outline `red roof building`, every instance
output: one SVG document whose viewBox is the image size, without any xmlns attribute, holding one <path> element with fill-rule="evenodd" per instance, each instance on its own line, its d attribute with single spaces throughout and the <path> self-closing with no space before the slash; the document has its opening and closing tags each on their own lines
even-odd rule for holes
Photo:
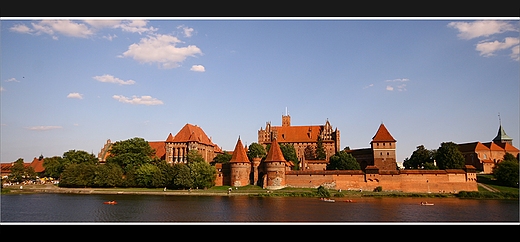
<svg viewBox="0 0 520 242">
<path fill-rule="evenodd" d="M 368 168 L 372 169 L 376 169 L 383 171 L 390 171 L 397 170 L 396 155 L 396 141 L 382 122 L 372 139 L 370 148 L 355 149 L 347 151 L 355 157 L 360 166 L 362 170 L 366 170 Z"/>
</svg>

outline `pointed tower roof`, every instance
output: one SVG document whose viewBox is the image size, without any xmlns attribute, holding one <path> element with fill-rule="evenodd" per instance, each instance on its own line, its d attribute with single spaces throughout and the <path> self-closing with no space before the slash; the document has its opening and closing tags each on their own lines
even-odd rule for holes
<svg viewBox="0 0 520 242">
<path fill-rule="evenodd" d="M 286 161 L 284 157 L 280 147 L 276 139 L 274 139 L 271 144 L 271 146 L 265 160 L 265 162 L 282 161 Z"/>
<path fill-rule="evenodd" d="M 513 139 L 506 134 L 501 124 L 500 126 L 497 135 L 493 140 L 495 142 L 512 141 Z"/>
<path fill-rule="evenodd" d="M 247 154 L 246 150 L 242 144 L 240 137 L 239 137 L 230 161 L 230 163 L 246 162 L 250 162 L 247 156 Z"/>
<path fill-rule="evenodd" d="M 173 136 L 172 133 L 169 133 L 168 138 L 167 136 L 166 142 L 174 142 Z"/>
<path fill-rule="evenodd" d="M 380 124 L 379 128 L 376 133 L 372 139 L 372 142 L 397 142 L 389 132 L 383 123 Z"/>
</svg>

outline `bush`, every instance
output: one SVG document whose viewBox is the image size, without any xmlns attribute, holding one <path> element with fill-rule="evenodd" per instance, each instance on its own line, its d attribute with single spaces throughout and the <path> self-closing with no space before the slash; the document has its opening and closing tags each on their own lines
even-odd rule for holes
<svg viewBox="0 0 520 242">
<path fill-rule="evenodd" d="M 380 186 L 377 187 L 373 189 L 375 190 L 372 191 L 377 192 L 381 192 L 382 191 L 382 187 Z"/>
<path fill-rule="evenodd" d="M 322 186 L 319 186 L 317 191 L 317 195 L 320 197 L 329 198 L 331 196 L 329 190 Z"/>
</svg>

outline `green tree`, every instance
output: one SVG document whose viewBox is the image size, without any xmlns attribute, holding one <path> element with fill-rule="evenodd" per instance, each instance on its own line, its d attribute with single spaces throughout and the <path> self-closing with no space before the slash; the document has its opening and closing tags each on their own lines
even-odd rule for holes
<svg viewBox="0 0 520 242">
<path fill-rule="evenodd" d="M 153 188 L 154 187 L 160 187 L 164 186 L 164 184 L 162 180 L 162 175 L 160 170 L 156 165 L 149 163 L 145 164 L 143 164 L 136 169 L 135 176 L 136 182 L 138 186 L 143 187 Z"/>
<path fill-rule="evenodd" d="M 36 174 L 34 171 L 33 167 L 27 166 L 27 168 L 24 164 L 24 162 L 23 158 L 18 158 L 11 167 L 11 172 L 9 176 L 8 175 L 8 180 L 12 181 L 13 182 L 22 182 L 28 180 L 34 179 L 36 178 Z"/>
<path fill-rule="evenodd" d="M 331 195 L 327 188 L 323 187 L 324 186 L 319 186 L 317 190 L 317 195 L 322 198 L 329 198 Z"/>
<path fill-rule="evenodd" d="M 515 156 L 509 153 L 506 153 L 502 161 L 497 164 L 493 169 L 493 174 L 497 181 L 504 185 L 514 187 L 518 187 L 519 179 L 519 163 L 518 159 L 514 157 Z"/>
<path fill-rule="evenodd" d="M 135 137 L 130 139 L 115 142 L 110 149 L 110 154 L 107 158 L 107 163 L 113 163 L 117 164 L 122 167 L 126 175 L 129 175 L 129 173 L 134 172 L 140 165 L 150 163 L 155 159 L 151 158 L 156 154 L 149 144 L 149 143 L 142 138 Z"/>
<path fill-rule="evenodd" d="M 86 162 L 88 163 L 76 163 L 68 164 L 64 170 L 61 175 L 60 180 L 59 186 L 64 187 L 93 187 L 96 174 L 97 165 L 93 164 Z"/>
<path fill-rule="evenodd" d="M 97 165 L 95 168 L 94 173 L 93 187 L 114 187 L 121 186 L 123 181 L 122 179 L 123 175 L 123 171 L 121 167 L 117 165 L 112 163 L 112 164 Z"/>
<path fill-rule="evenodd" d="M 356 160 L 351 154 L 343 150 L 338 152 L 334 155 L 330 157 L 329 162 L 327 165 L 327 170 L 359 170 L 361 169 L 359 164 Z"/>
<path fill-rule="evenodd" d="M 85 151 L 81 150 L 69 150 L 63 154 L 63 162 L 66 164 L 78 164 L 82 163 L 97 164 L 99 163 L 99 161 L 96 157 L 96 156 Z"/>
<path fill-rule="evenodd" d="M 221 164 L 229 163 L 232 157 L 232 154 L 227 152 L 222 153 L 218 154 L 217 154 L 213 160 L 212 163 L 223 163 Z"/>
<path fill-rule="evenodd" d="M 318 136 L 316 151 L 316 159 L 319 160 L 325 160 L 326 158 L 326 151 L 323 145 L 323 142 L 321 136 Z"/>
<path fill-rule="evenodd" d="M 52 156 L 54 157 L 49 157 L 44 159 L 43 168 L 44 166 L 45 170 L 44 176 L 49 177 L 51 177 L 55 179 L 58 179 L 63 171 L 65 167 L 65 161 L 62 157 L 58 156 Z"/>
<path fill-rule="evenodd" d="M 203 161 L 201 162 L 192 162 L 187 164 L 190 170 L 190 176 L 193 182 L 192 183 L 192 187 L 190 188 L 209 188 L 215 185 L 215 181 L 216 177 L 215 176 L 217 172 L 215 167 L 210 165 L 209 163 Z"/>
<path fill-rule="evenodd" d="M 294 167 L 293 169 L 298 170 L 299 168 L 299 162 L 298 158 L 296 154 L 296 151 L 293 145 L 289 144 L 280 144 L 279 146 L 286 161 L 289 161 L 293 163 Z"/>
<path fill-rule="evenodd" d="M 190 167 L 183 163 L 178 163 L 173 165 L 173 178 L 170 184 L 172 188 L 177 189 L 184 189 L 193 187 L 193 180 L 191 177 Z"/>
<path fill-rule="evenodd" d="M 426 149 L 423 145 L 417 146 L 417 149 L 414 151 L 409 159 L 407 158 L 404 160 L 403 165 L 406 169 L 435 169 L 434 162 L 434 151 Z"/>
<path fill-rule="evenodd" d="M 255 142 L 254 142 L 250 144 L 247 151 L 247 155 L 250 161 L 254 160 L 252 159 L 255 158 L 263 158 L 265 157 L 267 153 L 265 148 L 261 145 Z"/>
<path fill-rule="evenodd" d="M 464 157 L 458 148 L 457 144 L 450 142 L 442 142 L 435 155 L 435 158 L 438 168 L 442 170 L 447 169 L 463 169 L 465 165 L 465 161 Z"/>
<path fill-rule="evenodd" d="M 196 150 L 189 150 L 187 156 L 187 163 L 200 162 L 205 162 L 205 161 L 201 154 Z"/>
</svg>

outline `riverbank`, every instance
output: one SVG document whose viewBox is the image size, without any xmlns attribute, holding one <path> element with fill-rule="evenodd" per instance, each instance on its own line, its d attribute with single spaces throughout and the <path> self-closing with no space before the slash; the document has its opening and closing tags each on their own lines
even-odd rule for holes
<svg viewBox="0 0 520 242">
<path fill-rule="evenodd" d="M 289 187 L 277 190 L 267 190 L 257 186 L 234 187 L 226 186 L 213 187 L 209 189 L 172 190 L 161 188 L 64 188 L 49 184 L 44 185 L 8 186 L 2 188 L 2 194 L 46 193 L 94 194 L 115 194 L 138 195 L 164 195 L 205 196 L 244 196 L 267 197 L 319 197 L 315 188 L 293 188 Z M 514 193 L 508 192 L 491 192 L 487 191 L 469 192 L 459 192 L 458 194 L 448 193 L 410 193 L 387 191 L 383 191 L 377 192 L 373 191 L 345 190 L 341 191 L 330 189 L 330 196 L 336 198 L 382 197 L 420 197 L 443 198 L 452 197 L 479 199 L 518 199 L 518 192 Z"/>
</svg>

